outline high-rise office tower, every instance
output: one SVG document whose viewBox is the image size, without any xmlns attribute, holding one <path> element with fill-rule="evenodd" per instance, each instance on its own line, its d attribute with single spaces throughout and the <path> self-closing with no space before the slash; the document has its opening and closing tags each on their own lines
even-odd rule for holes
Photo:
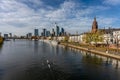
<svg viewBox="0 0 120 80">
<path fill-rule="evenodd" d="M 53 28 L 52 31 L 52 36 L 55 36 L 55 32 Z"/>
<path fill-rule="evenodd" d="M 46 29 L 44 27 L 43 32 L 43 36 L 46 36 Z"/>
<path fill-rule="evenodd" d="M 56 36 L 59 36 L 59 32 L 60 34 L 59 30 L 59 26 L 56 26 Z"/>
<path fill-rule="evenodd" d="M 28 36 L 26 37 L 31 38 L 32 37 L 32 33 L 28 33 Z"/>
<path fill-rule="evenodd" d="M 50 31 L 46 31 L 46 35 L 47 37 L 50 36 Z"/>
<path fill-rule="evenodd" d="M 38 29 L 34 29 L 34 34 L 35 36 L 39 36 L 39 32 Z"/>
<path fill-rule="evenodd" d="M 64 28 L 61 28 L 61 35 L 64 35 Z"/>
<path fill-rule="evenodd" d="M 1 34 L 3 33 L 0 32 L 0 38 L 2 35 Z"/>
<path fill-rule="evenodd" d="M 12 38 L 12 33 L 9 33 L 9 37 Z"/>
</svg>

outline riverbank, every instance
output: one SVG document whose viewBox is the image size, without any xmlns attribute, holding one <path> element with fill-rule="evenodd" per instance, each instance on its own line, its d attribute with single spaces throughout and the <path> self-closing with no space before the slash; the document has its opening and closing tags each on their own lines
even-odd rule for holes
<svg viewBox="0 0 120 80">
<path fill-rule="evenodd" d="M 82 50 L 93 53 L 93 54 L 97 54 L 103 56 L 115 59 L 120 60 L 120 55 L 118 55 L 107 53 L 103 51 L 96 50 L 95 48 L 93 49 L 86 47 L 88 48 L 77 45 L 79 44 L 74 45 L 76 44 L 63 43 L 60 43 L 60 45 L 68 46 L 69 47 Z"/>
<path fill-rule="evenodd" d="M 4 43 L 3 42 L 3 38 L 1 36 L 0 38 L 0 44 Z"/>
</svg>

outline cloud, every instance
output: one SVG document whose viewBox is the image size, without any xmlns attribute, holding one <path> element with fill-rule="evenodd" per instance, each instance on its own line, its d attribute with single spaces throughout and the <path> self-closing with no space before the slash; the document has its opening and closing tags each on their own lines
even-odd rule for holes
<svg viewBox="0 0 120 80">
<path fill-rule="evenodd" d="M 107 28 L 112 27 L 112 29 L 114 25 L 113 24 L 119 20 L 117 18 L 113 18 L 109 17 L 99 16 L 98 19 L 97 18 L 99 28 Z"/>
<path fill-rule="evenodd" d="M 108 7 L 100 6 L 95 6 L 97 7 L 91 6 L 86 6 L 81 3 L 79 3 L 72 1 L 64 1 L 63 3 L 59 4 L 59 6 L 58 8 L 44 4 L 46 3 L 39 0 L 0 0 L 0 32 L 4 33 L 8 33 L 12 32 L 13 34 L 20 35 L 24 35 L 29 32 L 33 32 L 34 30 L 34 28 L 38 28 L 40 31 L 41 32 L 43 28 L 46 28 L 50 30 L 53 28 L 54 28 L 54 23 L 57 22 L 59 26 L 65 28 L 65 29 L 67 32 L 76 33 L 77 30 L 80 34 L 81 33 L 85 31 L 91 30 L 91 27 L 95 11 L 96 12 L 100 12 L 105 10 L 109 8 Z M 101 17 L 103 18 L 98 18 L 102 20 L 98 20 L 100 24 L 110 25 L 114 22 L 112 21 L 116 21 L 116 19 L 112 18 L 107 18 Z M 104 21 L 108 20 L 107 21 L 107 22 Z M 102 26 L 104 25 L 99 25 Z"/>
<path fill-rule="evenodd" d="M 64 3 L 59 6 L 61 7 L 56 10 L 50 11 L 50 13 L 45 16 L 48 17 L 49 17 L 54 20 L 54 19 L 57 20 L 62 19 L 63 20 L 70 17 L 71 16 L 73 16 L 76 11 L 75 10 L 75 9 L 77 5 L 73 2 L 69 2 L 65 1 Z"/>
<path fill-rule="evenodd" d="M 115 5 L 119 5 L 120 4 L 120 0 L 104 0 L 103 2 L 104 4 Z"/>
</svg>

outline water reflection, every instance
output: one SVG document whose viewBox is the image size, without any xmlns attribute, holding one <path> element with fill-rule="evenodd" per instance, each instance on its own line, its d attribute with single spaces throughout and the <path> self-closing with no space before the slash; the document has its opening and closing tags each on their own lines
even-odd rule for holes
<svg viewBox="0 0 120 80">
<path fill-rule="evenodd" d="M 67 45 L 63 48 L 67 51 L 69 47 Z"/>
<path fill-rule="evenodd" d="M 21 78 L 20 76 L 21 79 L 20 80 L 69 80 L 70 75 L 67 73 L 63 72 L 58 69 L 54 68 L 54 64 L 51 64 L 51 66 L 50 70 L 45 62 L 44 65 L 40 66 L 33 66 L 26 69 L 28 70 L 25 70 L 25 72 L 23 76 Z M 18 79 L 16 80 L 19 80 L 19 77 Z"/>
<path fill-rule="evenodd" d="M 34 53 L 38 53 L 38 49 L 39 41 L 36 41 L 35 39 L 34 44 Z"/>
<path fill-rule="evenodd" d="M 118 69 L 119 67 L 118 60 L 116 60 L 116 64 L 115 68 Z"/>
<path fill-rule="evenodd" d="M 97 57 L 96 55 L 92 56 L 90 56 L 92 55 L 87 53 L 85 54 L 87 55 L 83 56 L 82 61 L 86 63 L 95 64 L 100 65 L 104 62 L 103 61 L 102 59 Z"/>
<path fill-rule="evenodd" d="M 75 49 L 73 48 L 69 48 L 72 52 L 76 53 L 77 52 L 82 53 L 83 56 L 82 61 L 87 63 L 88 63 L 92 64 L 90 63 L 98 65 L 102 65 L 110 67 L 111 66 L 115 68 L 116 69 L 120 69 L 120 65 L 119 67 L 120 61 L 116 60 L 111 58 L 105 57 L 98 55 L 88 52 L 80 50 Z M 86 62 L 86 61 L 87 61 L 88 62 Z"/>
<path fill-rule="evenodd" d="M 1 47 L 3 55 L 0 55 L 0 80 L 119 80 L 120 78 L 120 69 L 118 64 L 120 64 L 120 62 L 112 59 L 96 55 L 91 53 L 67 47 L 55 45 L 53 45 L 50 43 L 49 42 L 47 43 L 40 41 L 30 41 L 16 40 L 15 42 L 9 43 L 11 42 L 7 42 Z M 7 48 L 7 52 L 6 50 Z"/>
<path fill-rule="evenodd" d="M 58 55 L 60 51 L 59 50 L 59 45 L 50 45 L 51 48 L 51 52 L 53 52 L 53 54 Z"/>
</svg>

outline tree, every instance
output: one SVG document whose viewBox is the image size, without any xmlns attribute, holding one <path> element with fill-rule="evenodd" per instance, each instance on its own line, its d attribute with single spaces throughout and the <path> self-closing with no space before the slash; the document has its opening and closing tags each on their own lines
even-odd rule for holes
<svg viewBox="0 0 120 80">
<path fill-rule="evenodd" d="M 0 38 L 0 44 L 4 43 L 3 42 L 3 38 L 1 36 Z"/>
<path fill-rule="evenodd" d="M 98 31 L 95 33 L 86 33 L 83 39 L 85 42 L 90 44 L 91 42 L 95 42 L 97 45 L 97 42 L 103 42 L 103 38 L 102 35 L 103 37 L 103 32 L 102 31 Z"/>
<path fill-rule="evenodd" d="M 70 37 L 66 35 L 64 39 L 64 42 L 68 42 L 69 38 Z"/>
</svg>

